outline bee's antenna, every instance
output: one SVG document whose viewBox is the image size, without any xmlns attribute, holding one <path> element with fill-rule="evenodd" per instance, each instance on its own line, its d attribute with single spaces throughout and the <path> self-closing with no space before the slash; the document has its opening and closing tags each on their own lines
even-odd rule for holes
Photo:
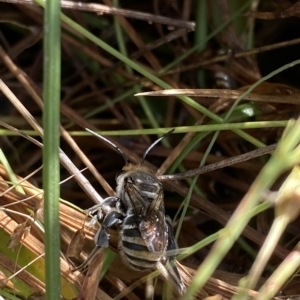
<svg viewBox="0 0 300 300">
<path fill-rule="evenodd" d="M 148 154 L 157 143 L 158 143 L 167 136 L 173 132 L 174 132 L 175 128 L 174 128 L 168 132 L 154 142 L 148 147 L 143 155 L 142 159 L 140 163 L 141 166 L 144 163 L 145 159 Z"/>
<path fill-rule="evenodd" d="M 93 131 L 87 128 L 85 128 L 85 130 L 92 134 L 101 139 L 118 151 L 122 156 L 125 162 L 125 164 L 128 164 L 128 160 L 126 156 L 122 150 L 117 146 L 109 140 Z"/>
</svg>

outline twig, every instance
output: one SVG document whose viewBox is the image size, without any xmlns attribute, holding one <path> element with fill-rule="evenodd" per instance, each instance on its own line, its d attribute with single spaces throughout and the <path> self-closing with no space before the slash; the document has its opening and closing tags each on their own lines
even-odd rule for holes
<svg viewBox="0 0 300 300">
<path fill-rule="evenodd" d="M 92 3 L 87 3 L 62 0 L 61 3 L 61 7 L 63 8 L 76 10 L 87 11 L 93 12 L 97 14 L 107 14 L 123 16 L 129 18 L 137 19 L 146 21 L 150 23 L 157 23 L 175 27 L 187 29 L 191 31 L 195 31 L 195 23 L 186 21 L 179 20 L 175 20 L 167 17 L 160 16 L 147 13 L 129 10 L 112 7 L 100 4 Z M 30 0 L 0 0 L 0 2 L 28 5 L 38 5 L 34 1 Z"/>
<path fill-rule="evenodd" d="M 185 178 L 192 177 L 219 169 L 249 160 L 269 153 L 273 152 L 277 145 L 277 143 L 265 147 L 248 152 L 244 154 L 227 159 L 221 161 L 213 164 L 208 165 L 198 168 L 187 171 L 188 172 L 179 173 L 171 175 L 164 175 L 158 176 L 159 181 L 174 180 L 181 180 Z"/>
</svg>

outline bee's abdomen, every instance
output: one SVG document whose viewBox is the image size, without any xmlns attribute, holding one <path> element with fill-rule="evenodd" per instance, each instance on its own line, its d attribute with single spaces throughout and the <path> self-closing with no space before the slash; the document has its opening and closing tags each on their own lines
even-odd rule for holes
<svg viewBox="0 0 300 300">
<path fill-rule="evenodd" d="M 135 269 L 140 270 L 152 269 L 155 268 L 157 262 L 160 261 L 163 254 L 162 252 L 150 252 L 147 247 L 144 240 L 141 236 L 140 232 L 136 225 L 134 218 L 134 215 L 128 215 L 125 219 L 123 225 L 122 224 L 123 229 L 121 233 L 120 246 L 123 255 L 123 259 L 127 262 L 129 266 Z"/>
</svg>

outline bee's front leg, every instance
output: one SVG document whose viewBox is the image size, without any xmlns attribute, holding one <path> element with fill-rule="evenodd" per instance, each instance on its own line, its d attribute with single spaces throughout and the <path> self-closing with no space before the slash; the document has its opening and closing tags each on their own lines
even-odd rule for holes
<svg viewBox="0 0 300 300">
<path fill-rule="evenodd" d="M 89 214 L 93 215 L 93 214 L 97 213 L 97 219 L 100 220 L 103 218 L 103 211 L 106 215 L 107 214 L 113 210 L 116 210 L 120 212 L 122 211 L 120 198 L 113 196 L 112 196 L 104 199 L 102 203 L 97 204 L 86 210 L 88 213 Z"/>
<path fill-rule="evenodd" d="M 83 271 L 84 271 L 98 252 L 101 247 L 108 247 L 109 245 L 109 234 L 107 233 L 107 229 L 112 226 L 123 222 L 123 213 L 121 213 L 117 211 L 112 211 L 106 215 L 104 219 L 103 223 L 101 227 L 96 234 L 94 238 L 94 241 L 96 245 L 85 261 L 80 265 L 72 270 L 73 272 L 78 270 Z"/>
</svg>

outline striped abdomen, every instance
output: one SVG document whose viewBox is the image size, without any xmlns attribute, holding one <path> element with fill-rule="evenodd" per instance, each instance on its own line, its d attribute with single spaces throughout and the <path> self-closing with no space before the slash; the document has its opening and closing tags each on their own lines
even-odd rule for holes
<svg viewBox="0 0 300 300">
<path fill-rule="evenodd" d="M 164 251 L 158 252 L 150 252 L 148 249 L 146 244 L 141 235 L 136 223 L 135 215 L 130 211 L 124 221 L 122 226 L 122 230 L 120 236 L 120 241 L 119 245 L 124 260 L 128 263 L 130 267 L 142 271 L 148 269 L 153 269 L 156 267 L 156 263 L 161 260 L 164 255 Z"/>
</svg>

